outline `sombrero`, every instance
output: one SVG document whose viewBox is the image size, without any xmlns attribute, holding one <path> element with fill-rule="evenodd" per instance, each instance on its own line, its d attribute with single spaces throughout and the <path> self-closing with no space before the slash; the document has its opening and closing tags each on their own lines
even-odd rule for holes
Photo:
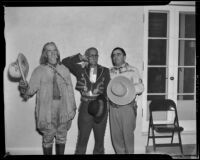
<svg viewBox="0 0 200 160">
<path fill-rule="evenodd" d="M 107 95 L 110 101 L 116 104 L 120 105 L 124 105 L 128 104 L 133 101 L 136 95 L 135 90 L 134 84 L 129 79 L 124 76 L 115 76 L 109 83 L 107 89 Z"/>
<path fill-rule="evenodd" d="M 106 99 L 103 95 L 99 95 L 96 99 L 96 100 L 91 101 L 88 105 L 88 113 L 93 116 L 94 120 L 96 123 L 100 123 L 103 119 L 105 116 L 107 112 L 107 103 Z"/>
<path fill-rule="evenodd" d="M 28 74 L 29 69 L 29 65 L 27 59 L 24 55 L 25 54 L 19 53 L 18 56 L 17 60 L 9 65 L 9 67 L 8 71 L 11 77 L 16 78 L 23 78 L 24 82 Z"/>
</svg>

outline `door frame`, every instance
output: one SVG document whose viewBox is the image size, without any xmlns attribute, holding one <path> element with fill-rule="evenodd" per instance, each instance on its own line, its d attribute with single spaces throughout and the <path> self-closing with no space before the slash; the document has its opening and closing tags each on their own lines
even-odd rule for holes
<svg viewBox="0 0 200 160">
<path fill-rule="evenodd" d="M 168 17 L 169 15 L 168 22 L 168 43 L 167 48 L 168 60 L 168 72 L 169 77 L 173 76 L 174 80 L 173 81 L 168 78 L 167 82 L 168 86 L 167 90 L 168 92 L 168 98 L 173 99 L 177 105 L 177 88 L 178 74 L 178 70 L 175 68 L 178 68 L 178 64 L 179 34 L 179 13 L 182 12 L 195 12 L 195 6 L 172 6 L 168 5 L 166 6 L 148 6 L 144 7 L 144 16 L 143 14 L 144 22 L 144 40 L 143 61 L 143 81 L 145 89 L 143 93 L 142 100 L 143 104 L 142 105 L 142 111 L 143 115 L 142 120 L 142 133 L 145 134 L 148 132 L 148 128 L 149 122 L 147 119 L 147 85 L 148 59 L 148 19 L 149 19 L 148 15 L 149 11 L 168 12 Z M 180 126 L 181 124 L 184 128 L 184 133 L 196 133 L 196 120 L 179 120 Z M 168 113 L 167 119 L 170 120 L 172 115 Z M 172 54 L 168 54 L 169 53 L 174 53 Z"/>
</svg>

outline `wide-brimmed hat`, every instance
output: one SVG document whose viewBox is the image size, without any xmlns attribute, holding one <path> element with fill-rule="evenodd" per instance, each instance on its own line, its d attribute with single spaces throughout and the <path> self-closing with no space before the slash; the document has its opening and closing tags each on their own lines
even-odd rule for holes
<svg viewBox="0 0 200 160">
<path fill-rule="evenodd" d="M 19 53 L 16 61 L 10 64 L 8 69 L 9 75 L 13 78 L 23 78 L 24 81 L 26 77 L 27 77 L 29 69 L 29 65 L 27 59 L 24 55 L 25 54 Z"/>
<path fill-rule="evenodd" d="M 134 84 L 128 78 L 124 76 L 115 76 L 109 83 L 107 89 L 107 95 L 110 101 L 116 104 L 120 105 L 124 105 L 128 104 L 133 101 L 136 95 L 135 90 Z"/>
<path fill-rule="evenodd" d="M 105 97 L 103 96 L 105 95 L 100 95 L 95 99 L 97 100 L 92 100 L 94 101 L 89 102 L 88 107 L 88 113 L 94 117 L 94 121 L 97 123 L 100 123 L 103 119 L 105 116 L 107 112 L 107 102 Z"/>
</svg>

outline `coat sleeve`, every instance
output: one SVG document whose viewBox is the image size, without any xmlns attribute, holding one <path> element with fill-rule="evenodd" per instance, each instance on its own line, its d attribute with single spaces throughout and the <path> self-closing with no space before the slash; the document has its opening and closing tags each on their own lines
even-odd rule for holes
<svg viewBox="0 0 200 160">
<path fill-rule="evenodd" d="M 80 69 L 81 71 L 81 65 L 77 64 L 77 63 L 81 62 L 80 57 L 81 54 L 79 52 L 78 54 L 68 57 L 67 57 L 62 60 L 62 64 L 68 68 L 69 68 L 70 72 L 75 76 L 77 77 L 79 74 Z"/>
<path fill-rule="evenodd" d="M 135 76 L 134 80 L 134 84 L 136 92 L 137 95 L 141 95 L 144 90 L 144 87 L 141 77 L 137 68 L 133 69 L 135 70 L 135 75 L 133 76 Z"/>
<path fill-rule="evenodd" d="M 109 69 L 107 68 L 105 68 L 105 75 L 106 79 L 105 77 L 105 83 L 104 96 L 107 97 L 107 89 L 108 83 L 109 83 L 111 78 L 110 77 Z"/>
<path fill-rule="evenodd" d="M 67 87 L 69 95 L 68 104 L 69 103 L 68 106 L 70 106 L 69 111 L 69 118 L 72 119 L 74 118 L 76 111 L 77 107 L 76 106 L 75 97 L 74 93 L 73 86 L 70 73 L 68 68 L 64 68 L 66 69 L 67 80 L 69 85 Z M 70 104 L 69 102 L 70 101 Z"/>
<path fill-rule="evenodd" d="M 76 110 L 75 97 L 74 93 L 73 86 L 70 73 L 68 69 L 66 68 L 68 83 L 69 83 L 68 88 L 69 94 L 70 92 L 70 97 L 73 103 L 73 110 Z"/>
<path fill-rule="evenodd" d="M 35 94 L 40 88 L 40 81 L 42 73 L 42 71 L 40 67 L 37 67 L 33 72 L 30 79 L 29 83 L 29 87 L 26 93 L 26 95 L 31 96 Z"/>
</svg>

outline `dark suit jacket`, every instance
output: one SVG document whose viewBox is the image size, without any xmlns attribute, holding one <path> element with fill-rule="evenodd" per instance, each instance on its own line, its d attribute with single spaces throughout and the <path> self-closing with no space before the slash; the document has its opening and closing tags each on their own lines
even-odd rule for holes
<svg viewBox="0 0 200 160">
<path fill-rule="evenodd" d="M 104 88 L 103 89 L 102 91 L 104 96 L 107 97 L 107 93 L 106 93 L 108 82 L 109 84 L 110 78 L 109 69 L 100 65 L 97 65 L 97 79 L 95 83 L 92 83 L 89 79 L 89 75 L 90 69 L 88 66 L 82 67 L 82 65 L 77 63 L 80 63 L 81 61 L 79 57 L 80 57 L 80 53 L 73 56 L 65 58 L 62 61 L 63 65 L 64 65 L 69 68 L 70 72 L 76 77 L 77 81 L 76 86 L 76 90 L 80 91 L 81 95 L 82 95 L 83 88 L 84 84 L 83 86 L 84 83 L 87 87 L 89 89 L 92 91 L 98 86 L 96 85 L 99 85 Z"/>
</svg>

